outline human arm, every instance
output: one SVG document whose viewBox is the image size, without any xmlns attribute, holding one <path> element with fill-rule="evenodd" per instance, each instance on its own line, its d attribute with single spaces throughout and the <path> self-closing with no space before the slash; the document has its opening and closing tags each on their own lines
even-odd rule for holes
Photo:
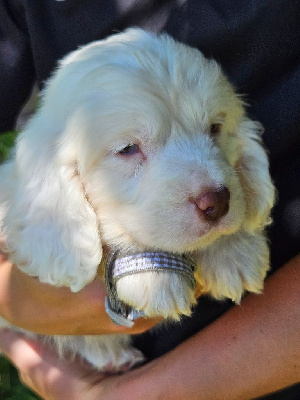
<svg viewBox="0 0 300 400">
<path fill-rule="evenodd" d="M 113 324 L 105 311 L 104 301 L 106 294 L 105 286 L 101 280 L 97 279 L 90 283 L 78 293 L 72 293 L 68 288 L 64 287 L 59 288 L 44 284 L 40 282 L 36 279 L 25 274 L 7 260 L 4 254 L 0 252 L 0 315 L 16 326 L 38 333 L 45 334 L 62 334 L 77 335 L 92 334 L 125 333 L 132 334 L 142 332 L 150 328 L 158 322 L 158 319 L 140 319 L 136 320 L 133 328 L 127 328 Z"/>
<path fill-rule="evenodd" d="M 147 391 L 152 382 L 156 382 L 155 386 L 159 392 L 155 398 L 172 399 L 202 399 L 238 400 L 254 398 L 276 391 L 300 381 L 300 314 L 299 309 L 300 303 L 299 282 L 300 255 L 283 267 L 267 281 L 263 295 L 250 295 L 242 302 L 241 306 L 236 306 L 211 325 L 156 362 L 146 370 L 144 375 L 137 375 L 135 381 L 138 388 Z"/>
<path fill-rule="evenodd" d="M 300 381 L 300 319 L 299 306 L 300 302 L 299 279 L 300 255 L 285 265 L 267 281 L 263 295 L 250 295 L 242 301 L 241 305 L 233 308 L 212 324 L 180 345 L 176 349 L 144 366 L 121 375 L 109 377 L 94 373 L 86 366 L 76 365 L 65 360 L 58 360 L 52 351 L 38 344 L 32 344 L 16 334 L 2 331 L 0 335 L 0 347 L 12 360 L 20 370 L 23 381 L 46 399 L 58 399 L 63 398 L 76 399 L 79 393 L 87 400 L 114 399 L 119 398 L 132 400 L 146 398 L 150 400 L 162 399 L 167 400 L 187 399 L 240 400 L 253 398 L 282 389 Z"/>
</svg>

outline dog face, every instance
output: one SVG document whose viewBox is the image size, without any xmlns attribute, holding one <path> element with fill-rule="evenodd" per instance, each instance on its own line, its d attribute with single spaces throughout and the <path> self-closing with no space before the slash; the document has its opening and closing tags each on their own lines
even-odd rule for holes
<svg viewBox="0 0 300 400">
<path fill-rule="evenodd" d="M 89 200 L 98 215 L 103 242 L 116 247 L 152 248 L 176 252 L 192 251 L 206 246 L 221 235 L 229 234 L 241 228 L 246 216 L 246 203 L 243 188 L 235 168 L 239 160 L 240 148 L 232 127 L 236 122 L 234 112 L 239 119 L 242 110 L 238 108 L 234 93 L 223 104 L 217 105 L 215 110 L 210 111 L 201 109 L 201 81 L 197 90 L 178 88 L 173 89 L 179 92 L 185 92 L 184 111 L 180 104 L 173 104 L 167 92 L 175 85 L 172 75 L 163 87 L 156 84 L 157 78 L 153 72 L 149 79 L 149 83 L 141 82 L 145 87 L 144 91 L 136 90 L 136 85 L 129 88 L 127 93 L 122 90 L 126 106 L 123 116 L 118 114 L 119 107 L 115 107 L 114 98 L 106 99 L 108 109 L 113 110 L 118 120 L 115 133 L 111 131 L 111 117 L 107 119 L 107 125 L 103 124 L 102 107 L 98 103 L 89 115 L 85 114 L 92 132 L 87 135 L 96 139 L 91 146 L 101 151 L 82 168 L 81 173 Z M 216 103 L 220 95 L 217 83 L 213 85 L 206 101 Z M 126 75 L 120 74 L 114 77 L 114 83 L 126 80 Z M 127 97 L 132 99 L 132 110 L 128 105 Z M 208 72 L 217 66 L 207 64 Z M 234 108 L 231 116 L 227 106 Z M 101 133 L 93 131 L 101 126 Z M 194 106 L 198 98 L 199 108 Z M 89 148 L 85 154 L 90 154 Z"/>
<path fill-rule="evenodd" d="M 267 222 L 274 194 L 268 171 L 268 162 L 260 141 L 258 124 L 246 118 L 243 104 L 214 61 L 205 59 L 199 51 L 175 42 L 166 35 L 157 37 L 137 29 L 133 29 L 109 39 L 86 46 L 64 59 L 45 90 L 42 107 L 19 139 L 16 158 L 11 164 L 17 189 L 12 188 L 7 201 L 12 205 L 7 212 L 6 221 L 8 242 L 18 263 L 25 265 L 26 271 L 32 274 L 39 270 L 40 279 L 53 284 L 67 285 L 76 291 L 94 277 L 102 252 L 102 245 L 133 250 L 154 249 L 174 252 L 201 251 L 221 237 L 232 235 L 242 230 L 251 234 L 263 228 Z M 23 244 L 15 249 L 15 243 Z"/>
</svg>

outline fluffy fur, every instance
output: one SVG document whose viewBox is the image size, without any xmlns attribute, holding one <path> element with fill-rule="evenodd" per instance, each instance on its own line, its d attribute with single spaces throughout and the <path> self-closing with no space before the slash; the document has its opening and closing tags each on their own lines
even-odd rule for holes
<svg viewBox="0 0 300 400">
<path fill-rule="evenodd" d="M 156 36 L 137 29 L 132 29 L 103 41 L 94 42 L 72 53 L 63 59 L 44 91 L 40 108 L 18 139 L 14 156 L 0 168 L 0 227 L 12 260 L 25 272 L 51 285 L 70 287 L 77 292 L 95 277 L 102 257 L 102 246 L 131 251 L 160 250 L 178 253 L 193 252 L 198 264 L 197 278 L 204 291 L 219 299 L 227 297 L 239 303 L 244 290 L 260 293 L 269 264 L 267 242 L 263 232 L 274 200 L 274 189 L 268 171 L 268 160 L 261 143 L 261 126 L 246 116 L 242 100 L 234 91 L 215 61 L 207 59 L 197 50 L 176 42 L 167 35 Z M 150 272 L 126 277 L 118 281 L 118 292 L 121 299 L 151 316 L 158 315 L 176 319 L 182 314 L 190 314 L 195 299 L 186 283 L 175 273 L 159 274 Z M 142 354 L 130 346 L 130 337 L 123 335 L 87 337 L 57 337 L 51 338 L 62 353 L 67 349 L 80 354 L 100 369 L 109 365 L 117 369 L 124 364 L 133 364 L 142 359 Z M 229 211 L 216 221 L 207 221 L 201 214 L 194 200 L 201 194 L 226 187 L 230 193 Z"/>
</svg>

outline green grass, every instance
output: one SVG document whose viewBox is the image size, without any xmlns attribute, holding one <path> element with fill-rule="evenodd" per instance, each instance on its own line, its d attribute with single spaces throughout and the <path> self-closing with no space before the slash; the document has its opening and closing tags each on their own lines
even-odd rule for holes
<svg viewBox="0 0 300 400">
<path fill-rule="evenodd" d="M 41 399 L 33 393 L 22 384 L 19 379 L 17 370 L 14 367 L 5 357 L 0 355 L 0 400 L 36 400 Z M 12 147 L 17 136 L 17 132 L 8 132 L 0 136 L 0 164 L 8 157 L 11 146 Z"/>
<path fill-rule="evenodd" d="M 8 132 L 0 135 L 0 164 L 6 159 L 9 154 L 9 152 L 14 143 L 17 136 L 17 132 L 13 131 L 12 132 Z"/>
</svg>

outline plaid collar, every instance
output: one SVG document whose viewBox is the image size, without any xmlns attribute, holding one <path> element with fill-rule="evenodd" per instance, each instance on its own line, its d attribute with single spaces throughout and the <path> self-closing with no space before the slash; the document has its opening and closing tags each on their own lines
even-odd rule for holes
<svg viewBox="0 0 300 400">
<path fill-rule="evenodd" d="M 194 258 L 187 254 L 176 254 L 165 252 L 146 252 L 134 254 L 130 254 L 122 255 L 118 252 L 110 252 L 107 257 L 105 272 L 105 282 L 107 290 L 107 295 L 105 301 L 106 312 L 114 323 L 125 326 L 132 327 L 135 319 L 144 316 L 143 311 L 138 311 L 127 305 L 119 299 L 116 288 L 117 281 L 123 277 L 128 275 L 152 271 L 153 272 L 175 272 L 181 275 L 188 280 L 191 287 L 195 288 L 195 284 L 194 272 L 196 267 Z"/>
</svg>

